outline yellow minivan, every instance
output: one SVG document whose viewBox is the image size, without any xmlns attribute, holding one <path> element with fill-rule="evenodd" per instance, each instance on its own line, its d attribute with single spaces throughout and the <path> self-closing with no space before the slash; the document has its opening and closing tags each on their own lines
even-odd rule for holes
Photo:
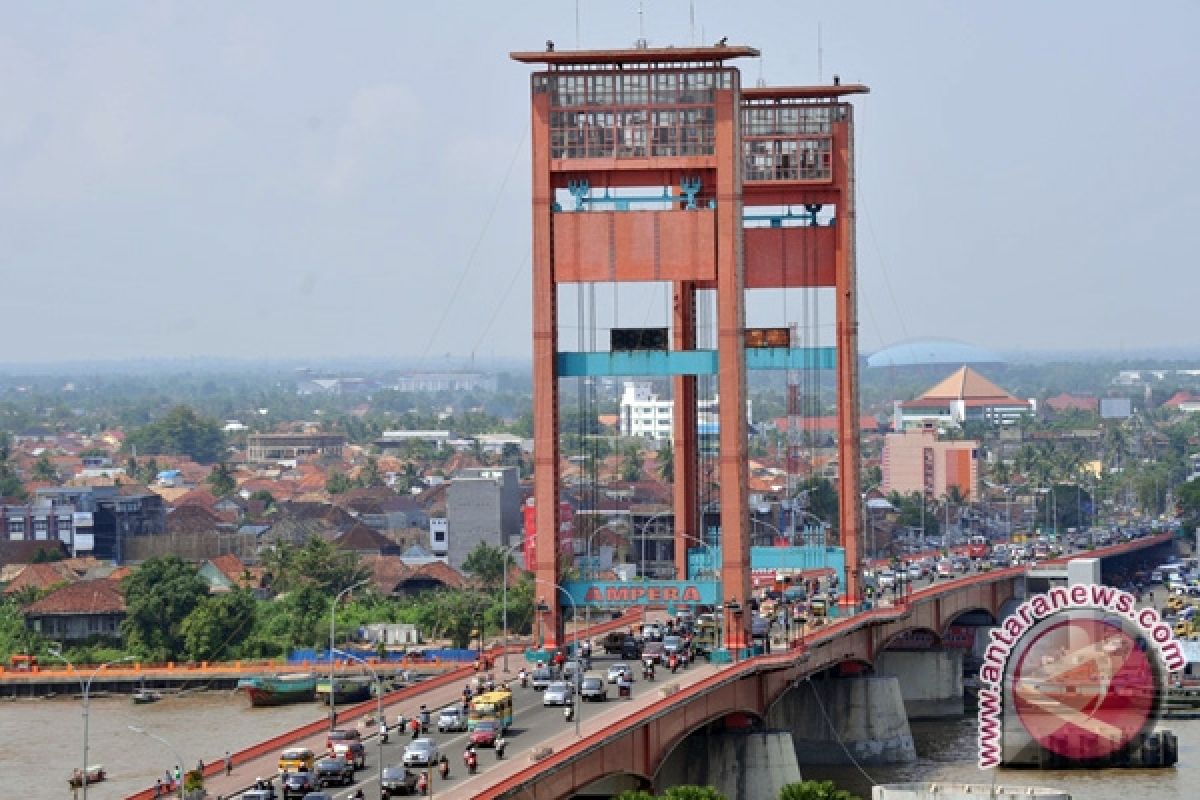
<svg viewBox="0 0 1200 800">
<path fill-rule="evenodd" d="M 286 770 L 290 772 L 301 771 L 312 771 L 315 761 L 315 756 L 312 750 L 304 748 L 289 748 L 282 751 L 279 758 L 278 767 L 280 772 Z"/>
</svg>

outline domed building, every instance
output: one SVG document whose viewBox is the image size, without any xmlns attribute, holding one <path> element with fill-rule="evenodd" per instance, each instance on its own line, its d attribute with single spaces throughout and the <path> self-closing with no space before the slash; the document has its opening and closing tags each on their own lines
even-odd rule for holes
<svg viewBox="0 0 1200 800">
<path fill-rule="evenodd" d="M 920 339 L 895 344 L 873 354 L 866 359 L 868 368 L 883 367 L 922 367 L 938 365 L 969 365 L 982 366 L 1003 364 L 1004 360 L 992 351 L 964 342 L 946 339 Z"/>
</svg>

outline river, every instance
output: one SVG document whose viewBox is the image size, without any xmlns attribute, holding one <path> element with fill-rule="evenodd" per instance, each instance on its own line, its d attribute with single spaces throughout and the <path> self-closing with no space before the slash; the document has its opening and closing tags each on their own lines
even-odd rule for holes
<svg viewBox="0 0 1200 800">
<path fill-rule="evenodd" d="M 133 705 L 127 696 L 95 698 L 91 704 L 88 762 L 105 764 L 110 779 L 89 788 L 89 800 L 116 800 L 151 784 L 175 759 L 166 745 L 127 729 L 133 724 L 168 740 L 190 768 L 199 759 L 211 760 L 323 717 L 322 708 L 311 702 L 275 708 L 251 709 L 244 698 L 231 692 L 199 692 L 167 697 L 154 705 Z M 0 702 L 0 773 L 23 800 L 61 800 L 69 795 L 67 776 L 82 760 L 82 708 L 79 699 L 56 698 Z M 1182 800 L 1196 797 L 1200 779 L 1200 719 L 1165 722 L 1179 738 L 1179 764 L 1175 769 L 1080 771 L 998 770 L 996 783 L 1051 786 L 1070 791 L 1076 800 Z M 952 720 L 918 721 L 911 724 L 920 759 L 914 763 L 867 769 L 872 781 L 886 783 L 916 780 L 991 783 L 993 775 L 977 768 L 976 723 L 973 716 Z M 852 767 L 808 767 L 802 769 L 805 778 L 830 780 L 868 799 L 871 782 Z"/>
<path fill-rule="evenodd" d="M 155 704 L 133 705 L 128 695 L 93 698 L 90 705 L 88 762 L 106 766 L 109 780 L 89 787 L 89 800 L 115 800 L 151 785 L 176 760 L 171 750 L 160 742 L 130 730 L 128 726 L 138 726 L 170 742 L 189 769 L 200 759 L 211 761 L 291 729 L 325 717 L 322 707 L 312 702 L 272 708 L 250 708 L 247 699 L 230 691 L 212 691 L 169 695 Z M 72 770 L 82 764 L 83 733 L 82 706 L 79 699 L 61 698 L 0 701 L 0 776 L 21 800 L 60 800 L 71 795 L 67 780 Z"/>
<path fill-rule="evenodd" d="M 1171 720 L 1160 725 L 1160 729 L 1172 730 L 1178 738 L 1179 760 L 1176 768 L 1053 771 L 1047 770 L 982 770 L 978 767 L 977 724 L 974 715 L 958 719 L 913 721 L 911 725 L 919 760 L 908 764 L 867 768 L 871 781 L 853 767 L 801 767 L 805 779 L 828 779 L 868 800 L 872 782 L 940 781 L 987 784 L 1020 785 L 1044 786 L 1066 790 L 1077 800 L 1190 800 L 1200 795 L 1200 720 Z"/>
</svg>

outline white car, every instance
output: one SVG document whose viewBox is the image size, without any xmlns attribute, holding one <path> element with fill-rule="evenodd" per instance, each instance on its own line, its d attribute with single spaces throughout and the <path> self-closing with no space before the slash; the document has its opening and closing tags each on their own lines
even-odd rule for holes
<svg viewBox="0 0 1200 800">
<path fill-rule="evenodd" d="M 564 681 L 557 681 L 550 684 L 543 694 L 543 706 L 561 706 L 571 704 L 573 696 L 573 690 L 572 685 Z"/>
<path fill-rule="evenodd" d="M 411 742 L 405 748 L 403 756 L 403 763 L 404 767 L 415 766 L 431 766 L 439 760 L 439 752 L 437 744 L 432 738 L 422 737 Z"/>
<path fill-rule="evenodd" d="M 606 676 L 606 682 L 610 684 L 616 684 L 620 678 L 622 674 L 627 674 L 632 677 L 632 671 L 629 665 L 623 662 L 619 662 L 611 665 L 608 670 Z"/>
</svg>

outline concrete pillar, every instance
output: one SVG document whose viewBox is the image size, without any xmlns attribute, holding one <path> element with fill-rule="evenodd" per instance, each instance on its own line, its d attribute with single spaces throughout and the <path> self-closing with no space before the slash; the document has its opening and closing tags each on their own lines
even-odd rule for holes
<svg viewBox="0 0 1200 800">
<path fill-rule="evenodd" d="M 897 678 L 908 719 L 958 717 L 964 715 L 963 654 L 962 650 L 885 651 L 876 658 L 875 669 L 877 675 Z"/>
<path fill-rule="evenodd" d="M 849 752 L 857 762 L 864 765 L 911 762 L 917 758 L 898 680 L 894 677 L 861 676 L 849 678 L 834 678 L 801 682 L 797 688 L 788 692 L 772 707 L 767 720 L 768 727 L 792 730 L 798 764 L 850 764 Z"/>
<path fill-rule="evenodd" d="M 761 798 L 778 797 L 784 785 L 802 780 L 796 760 L 796 750 L 791 734 L 786 731 L 721 731 L 698 731 L 687 738 L 670 754 L 655 777 L 655 789 L 660 792 L 671 786 L 685 784 L 712 786 L 727 798 Z"/>
</svg>

